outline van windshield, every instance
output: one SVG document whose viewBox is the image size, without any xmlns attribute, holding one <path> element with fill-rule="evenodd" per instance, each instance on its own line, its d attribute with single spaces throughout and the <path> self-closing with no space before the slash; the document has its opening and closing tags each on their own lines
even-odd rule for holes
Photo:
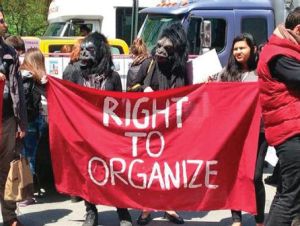
<svg viewBox="0 0 300 226">
<path fill-rule="evenodd" d="M 162 15 L 148 15 L 145 20 L 139 32 L 139 35 L 145 42 L 149 51 L 151 51 L 156 44 L 161 31 L 168 25 L 174 23 L 182 21 L 179 17 Z"/>
<path fill-rule="evenodd" d="M 63 31 L 63 29 L 65 25 L 65 23 L 63 22 L 59 23 L 52 23 L 48 25 L 47 29 L 44 34 L 44 36 L 61 36 Z"/>
</svg>

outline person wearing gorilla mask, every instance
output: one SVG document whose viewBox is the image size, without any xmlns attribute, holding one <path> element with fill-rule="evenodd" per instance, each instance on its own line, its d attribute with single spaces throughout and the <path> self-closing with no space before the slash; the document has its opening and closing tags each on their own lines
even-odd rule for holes
<svg viewBox="0 0 300 226">
<path fill-rule="evenodd" d="M 131 91 L 148 92 L 171 89 L 187 85 L 186 62 L 187 64 L 188 56 L 187 39 L 186 34 L 181 24 L 175 23 L 165 28 L 160 35 L 156 46 L 152 51 L 152 57 L 143 62 L 140 69 L 137 74 L 136 84 L 133 84 Z M 164 217 L 171 222 L 178 224 L 184 224 L 184 220 L 174 211 L 166 211 Z M 152 220 L 151 215 L 149 211 L 142 211 L 137 221 L 138 225 L 146 225 Z"/>
<path fill-rule="evenodd" d="M 188 57 L 187 40 L 186 34 L 181 24 L 177 23 L 164 29 L 161 34 L 155 48 L 152 51 L 152 57 L 144 61 L 137 75 L 137 81 L 132 91 L 150 91 L 165 90 L 169 89 L 183 86 L 187 84 L 186 65 Z"/>
<path fill-rule="evenodd" d="M 117 91 L 122 91 L 121 79 L 118 73 L 113 70 L 114 65 L 113 65 L 110 47 L 105 36 L 97 32 L 95 32 L 90 34 L 82 40 L 80 48 L 80 52 L 79 61 L 80 69 L 73 72 L 73 73 L 77 73 L 78 76 L 74 76 L 78 78 L 75 82 L 76 83 L 83 86 L 102 90 Z M 98 225 L 98 215 L 96 205 L 93 204 L 85 200 L 86 212 L 87 212 L 85 221 L 82 226 L 94 226 Z M 126 208 L 117 208 L 117 212 L 120 220 L 120 226 L 132 226 L 131 220 L 131 216 Z"/>
</svg>

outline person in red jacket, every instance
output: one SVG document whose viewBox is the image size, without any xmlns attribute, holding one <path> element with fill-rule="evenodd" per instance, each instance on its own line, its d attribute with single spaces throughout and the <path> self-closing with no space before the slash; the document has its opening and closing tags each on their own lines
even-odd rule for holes
<svg viewBox="0 0 300 226">
<path fill-rule="evenodd" d="M 290 226 L 293 220 L 300 212 L 300 88 L 300 7 L 296 7 L 286 18 L 285 25 L 279 25 L 269 39 L 268 43 L 264 46 L 260 55 L 257 71 L 259 76 L 260 86 L 260 97 L 262 108 L 262 113 L 265 125 L 265 133 L 268 144 L 274 146 L 279 157 L 281 180 L 272 204 L 266 226 Z"/>
</svg>

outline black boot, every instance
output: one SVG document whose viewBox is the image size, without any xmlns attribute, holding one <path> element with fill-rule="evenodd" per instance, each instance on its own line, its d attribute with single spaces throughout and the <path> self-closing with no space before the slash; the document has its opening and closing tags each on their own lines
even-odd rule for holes
<svg viewBox="0 0 300 226">
<path fill-rule="evenodd" d="M 44 191 L 43 193 L 44 189 L 42 189 L 38 175 L 35 173 L 34 172 L 33 176 L 34 192 L 35 196 L 39 198 L 41 198 L 45 196 L 45 192 Z"/>
<path fill-rule="evenodd" d="M 117 208 L 117 212 L 119 217 L 120 222 L 120 226 L 132 226 L 132 222 L 130 214 L 128 210 L 129 209 L 123 208 Z"/>
<path fill-rule="evenodd" d="M 85 221 L 82 226 L 97 226 L 98 224 L 98 215 L 97 211 L 91 210 L 87 211 L 87 212 Z"/>
</svg>

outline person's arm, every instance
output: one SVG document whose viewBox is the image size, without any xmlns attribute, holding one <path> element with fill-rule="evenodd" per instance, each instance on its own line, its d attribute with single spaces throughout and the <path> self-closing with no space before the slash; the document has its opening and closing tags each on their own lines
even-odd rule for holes
<svg viewBox="0 0 300 226">
<path fill-rule="evenodd" d="M 44 84 L 37 82 L 36 81 L 34 87 L 33 91 L 38 95 L 41 95 L 46 97 L 46 83 Z"/>
<path fill-rule="evenodd" d="M 131 87 L 127 89 L 127 91 L 136 92 L 143 92 L 144 88 L 143 87 L 143 82 L 147 74 L 148 69 L 151 61 L 151 59 L 144 60 L 140 67 L 136 75 L 136 79 L 135 80 L 131 85 L 132 85 Z"/>
<path fill-rule="evenodd" d="M 71 76 L 74 70 L 74 66 L 73 65 L 69 63 L 66 67 L 63 72 L 62 79 L 65 80 L 69 81 L 71 80 Z"/>
<path fill-rule="evenodd" d="M 300 83 L 300 61 L 296 60 L 297 59 L 287 57 L 282 55 L 279 55 L 270 61 L 268 65 L 272 76 L 273 78 L 278 79 L 278 81 L 285 83 L 287 86 L 292 87 L 299 87 Z"/>
<path fill-rule="evenodd" d="M 126 90 L 130 90 L 133 85 L 134 84 L 135 84 L 136 75 L 138 71 L 136 66 L 130 66 L 129 71 L 128 69 L 127 75 Z"/>
<path fill-rule="evenodd" d="M 27 128 L 27 112 L 25 96 L 23 88 L 22 76 L 21 75 L 18 71 L 17 73 L 15 76 L 16 76 L 18 88 L 19 102 L 19 112 L 18 127 L 18 131 L 16 137 L 18 137 L 22 138 L 25 136 L 25 132 Z"/>
<path fill-rule="evenodd" d="M 114 91 L 117 91 L 122 92 L 122 86 L 121 79 L 118 73 L 117 72 L 113 72 L 114 80 Z"/>
</svg>

